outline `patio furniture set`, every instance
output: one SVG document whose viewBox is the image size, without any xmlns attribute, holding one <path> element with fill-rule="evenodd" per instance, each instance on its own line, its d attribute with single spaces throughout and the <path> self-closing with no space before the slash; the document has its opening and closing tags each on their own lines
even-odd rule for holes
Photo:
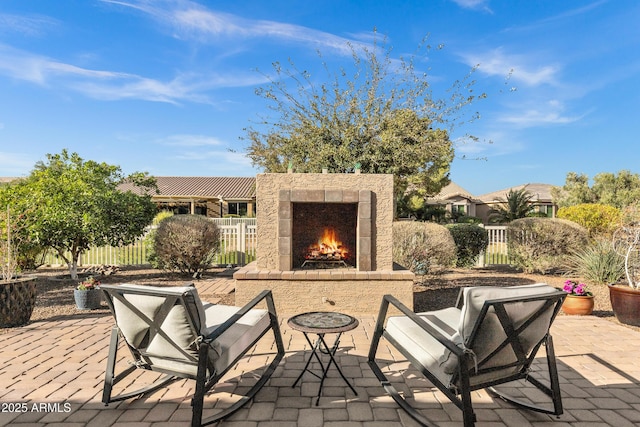
<svg viewBox="0 0 640 427">
<path fill-rule="evenodd" d="M 285 353 L 273 297 L 270 290 L 264 290 L 242 308 L 201 302 L 195 287 L 159 287 L 124 284 L 101 286 L 103 295 L 114 317 L 102 398 L 104 404 L 136 397 L 157 389 L 175 380 L 185 378 L 195 380 L 195 392 L 192 399 L 192 426 L 213 424 L 231 415 L 252 399 L 274 373 Z M 399 352 L 462 411 L 465 427 L 473 426 L 476 420 L 471 397 L 471 391 L 486 388 L 496 395 L 518 406 L 558 416 L 563 413 L 553 343 L 549 330 L 567 294 L 543 283 L 510 288 L 474 287 L 462 289 L 455 307 L 427 313 L 415 313 L 390 294 L 383 298 L 368 356 L 368 364 L 380 383 L 401 408 L 422 425 L 434 425 L 425 416 L 412 407 L 387 378 L 376 357 L 379 344 L 383 338 Z M 355 395 L 357 391 L 344 374 L 335 357 L 342 333 L 355 329 L 360 322 L 350 315 L 334 312 L 307 312 L 291 317 L 286 324 L 303 334 L 311 349 L 304 367 L 291 386 L 296 388 L 306 371 L 320 379 L 316 406 L 322 394 L 323 384 L 332 365 Z M 273 335 L 276 349 L 272 359 L 253 386 L 235 403 L 211 417 L 203 418 L 205 396 L 236 363 L 266 335 Z M 543 407 L 510 398 L 493 387 L 517 380 L 526 380 L 549 397 L 551 404 Z M 115 396 L 114 387 L 139 368 L 165 374 L 158 381 L 142 389 L 132 391 L 120 390 Z M 532 364 L 542 345 L 546 354 L 546 379 L 539 379 L 532 374 Z M 125 347 L 129 349 L 134 363 L 123 369 L 117 369 L 118 351 Z M 318 361 L 320 372 L 312 370 L 312 360 Z M 390 306 L 399 311 L 401 315 L 389 315 Z M 327 342 L 326 335 L 335 335 L 333 342 Z"/>
</svg>

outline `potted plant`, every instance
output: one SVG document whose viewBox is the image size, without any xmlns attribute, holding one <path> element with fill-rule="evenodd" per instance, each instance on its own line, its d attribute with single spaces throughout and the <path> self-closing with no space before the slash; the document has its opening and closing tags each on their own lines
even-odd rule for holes
<svg viewBox="0 0 640 427">
<path fill-rule="evenodd" d="M 562 306 L 562 310 L 565 314 L 572 315 L 589 315 L 593 312 L 594 304 L 594 295 L 588 290 L 586 285 L 572 280 L 567 280 L 564 285 L 563 290 L 568 293 L 568 294 Z"/>
<path fill-rule="evenodd" d="M 624 258 L 626 284 L 609 284 L 610 297 L 613 311 L 617 319 L 622 323 L 640 327 L 640 208 L 640 204 L 635 204 L 623 209 L 621 226 L 614 232 L 614 250 Z"/>
<path fill-rule="evenodd" d="M 99 288 L 100 281 L 92 276 L 88 276 L 86 279 L 79 283 L 74 292 L 74 297 L 77 308 L 82 310 L 99 308 L 101 304 L 101 296 Z"/>
<path fill-rule="evenodd" d="M 2 227 L 0 234 L 0 267 L 2 275 L 0 282 L 0 327 L 12 327 L 24 325 L 30 320 L 35 304 L 37 292 L 35 277 L 23 276 L 18 276 L 18 268 L 17 255 L 14 243 L 15 236 L 19 230 L 12 217 L 10 208 L 8 205 L 5 213 L 0 220 Z"/>
</svg>

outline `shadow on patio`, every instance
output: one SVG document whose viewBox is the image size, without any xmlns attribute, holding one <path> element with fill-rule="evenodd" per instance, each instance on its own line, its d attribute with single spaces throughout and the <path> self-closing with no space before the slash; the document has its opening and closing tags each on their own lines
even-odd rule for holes
<svg viewBox="0 0 640 427">
<path fill-rule="evenodd" d="M 87 313 L 38 321 L 22 327 L 12 329 L 0 336 L 0 401 L 2 405 L 0 425 L 79 426 L 171 426 L 190 425 L 191 413 L 190 402 L 194 381 L 181 380 L 142 398 L 105 406 L 100 402 L 112 319 L 107 313 Z M 474 393 L 474 404 L 478 417 L 478 425 L 506 426 L 581 425 L 588 423 L 599 425 L 631 426 L 640 423 L 640 367 L 637 363 L 637 355 L 640 351 L 640 333 L 610 321 L 591 316 L 580 317 L 558 316 L 553 328 L 565 412 L 560 418 L 519 410 L 481 391 Z M 386 394 L 368 367 L 366 358 L 375 322 L 374 315 L 359 318 L 361 326 L 344 334 L 336 356 L 344 372 L 359 393 L 356 397 L 334 370 L 330 371 L 318 406 L 314 405 L 320 380 L 307 373 L 296 387 L 291 386 L 302 369 L 309 350 L 303 335 L 286 327 L 287 315 L 281 315 L 282 332 L 287 354 L 271 379 L 251 403 L 220 425 L 225 426 L 319 426 L 323 425 L 376 426 L 414 426 L 415 422 L 407 417 Z M 378 358 L 388 361 L 397 388 L 408 393 L 425 415 L 443 426 L 460 425 L 461 412 L 414 371 L 398 372 L 409 365 L 382 343 Z M 233 391 L 241 391 L 251 385 L 274 352 L 272 340 L 265 339 L 226 376 L 205 401 L 205 408 L 212 412 L 229 404 Z M 134 380 L 137 385 L 154 380 L 157 374 L 142 372 Z M 515 386 L 511 391 L 537 399 L 537 395 Z M 119 366 L 127 366 L 123 356 Z"/>
</svg>

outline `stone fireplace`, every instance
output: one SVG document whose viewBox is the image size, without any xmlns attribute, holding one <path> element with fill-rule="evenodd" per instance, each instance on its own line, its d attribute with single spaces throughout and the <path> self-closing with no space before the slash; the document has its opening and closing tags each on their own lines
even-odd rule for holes
<svg viewBox="0 0 640 427">
<path fill-rule="evenodd" d="M 257 260 L 233 274 L 236 281 L 236 305 L 243 305 L 264 289 L 272 289 L 278 312 L 291 314 L 306 311 L 338 311 L 350 314 L 372 314 L 378 311 L 383 294 L 393 294 L 409 307 L 413 306 L 413 273 L 392 263 L 393 176 L 378 174 L 259 174 L 256 179 L 257 223 Z"/>
</svg>

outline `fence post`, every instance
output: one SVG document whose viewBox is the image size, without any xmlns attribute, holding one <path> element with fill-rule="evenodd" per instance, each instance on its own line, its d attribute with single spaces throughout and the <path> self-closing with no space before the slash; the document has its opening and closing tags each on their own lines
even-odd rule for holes
<svg viewBox="0 0 640 427">
<path fill-rule="evenodd" d="M 238 266 L 244 266 L 246 263 L 246 222 L 239 222 L 236 227 L 237 227 L 237 237 L 238 241 L 236 246 L 238 249 L 237 256 L 237 260 Z"/>
</svg>

